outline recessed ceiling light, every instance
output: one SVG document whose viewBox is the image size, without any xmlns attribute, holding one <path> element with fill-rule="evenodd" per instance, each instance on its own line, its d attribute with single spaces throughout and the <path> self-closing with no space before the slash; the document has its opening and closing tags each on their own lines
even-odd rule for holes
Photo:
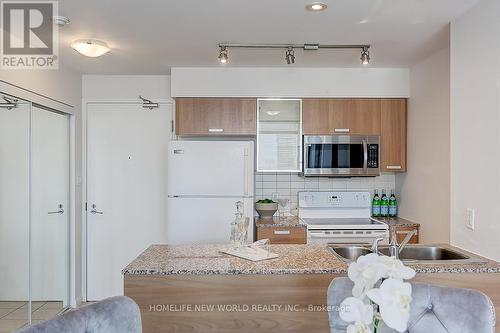
<svg viewBox="0 0 500 333">
<path fill-rule="evenodd" d="M 82 39 L 74 41 L 72 44 L 71 42 L 71 47 L 78 52 L 85 56 L 90 57 L 97 57 L 101 56 L 110 51 L 110 49 L 107 44 L 103 41 L 98 40 L 94 39 Z"/>
<path fill-rule="evenodd" d="M 323 3 L 318 2 L 314 2 L 316 3 L 313 3 L 306 5 L 306 9 L 310 11 L 322 11 L 326 9 L 327 7 L 327 5 Z"/>
</svg>

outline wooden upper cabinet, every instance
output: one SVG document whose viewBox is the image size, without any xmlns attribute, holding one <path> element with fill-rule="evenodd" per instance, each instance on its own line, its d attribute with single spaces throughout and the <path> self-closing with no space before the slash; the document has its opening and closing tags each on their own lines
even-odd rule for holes
<svg viewBox="0 0 500 333">
<path fill-rule="evenodd" d="M 406 99 L 381 99 L 381 170 L 383 172 L 406 172 L 406 145 L 407 103 Z"/>
<path fill-rule="evenodd" d="M 176 98 L 176 134 L 182 136 L 231 135 L 235 135 L 252 136 L 256 135 L 256 99 L 248 98 Z"/>
<path fill-rule="evenodd" d="M 303 134 L 309 135 L 355 134 L 378 135 L 381 133 L 381 119 L 380 115 L 381 109 L 381 103 L 380 99 L 303 99 Z"/>
</svg>

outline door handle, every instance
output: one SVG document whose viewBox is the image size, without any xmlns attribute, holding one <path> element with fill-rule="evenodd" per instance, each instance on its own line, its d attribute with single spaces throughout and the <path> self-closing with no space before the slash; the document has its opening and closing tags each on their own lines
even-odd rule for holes
<svg viewBox="0 0 500 333">
<path fill-rule="evenodd" d="M 366 170 L 368 166 L 368 149 L 367 140 L 363 139 L 362 141 L 363 145 L 363 169 Z"/>
<path fill-rule="evenodd" d="M 64 212 L 63 205 L 61 204 L 58 205 L 59 210 L 57 211 L 51 211 L 47 213 L 49 214 L 63 214 Z"/>
<path fill-rule="evenodd" d="M 89 212 L 93 214 L 98 214 L 102 215 L 104 213 L 100 211 L 97 211 L 96 209 L 96 205 L 94 204 L 92 204 L 92 210 Z"/>
</svg>

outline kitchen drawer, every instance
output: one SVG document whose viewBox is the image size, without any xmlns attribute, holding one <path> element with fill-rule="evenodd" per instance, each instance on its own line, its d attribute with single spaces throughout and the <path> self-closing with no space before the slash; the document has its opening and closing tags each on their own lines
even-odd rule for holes
<svg viewBox="0 0 500 333">
<path fill-rule="evenodd" d="M 271 244 L 306 244 L 307 240 L 307 231 L 306 227 L 302 226 L 298 227 L 273 227 L 257 227 L 257 240 L 264 239 L 269 239 Z"/>
</svg>

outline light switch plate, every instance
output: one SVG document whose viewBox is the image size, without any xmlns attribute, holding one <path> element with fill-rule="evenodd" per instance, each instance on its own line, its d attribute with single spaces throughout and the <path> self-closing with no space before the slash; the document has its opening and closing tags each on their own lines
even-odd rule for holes
<svg viewBox="0 0 500 333">
<path fill-rule="evenodd" d="M 474 230 L 475 226 L 475 210 L 471 208 L 467 208 L 466 213 L 466 227 L 471 230 Z"/>
</svg>

